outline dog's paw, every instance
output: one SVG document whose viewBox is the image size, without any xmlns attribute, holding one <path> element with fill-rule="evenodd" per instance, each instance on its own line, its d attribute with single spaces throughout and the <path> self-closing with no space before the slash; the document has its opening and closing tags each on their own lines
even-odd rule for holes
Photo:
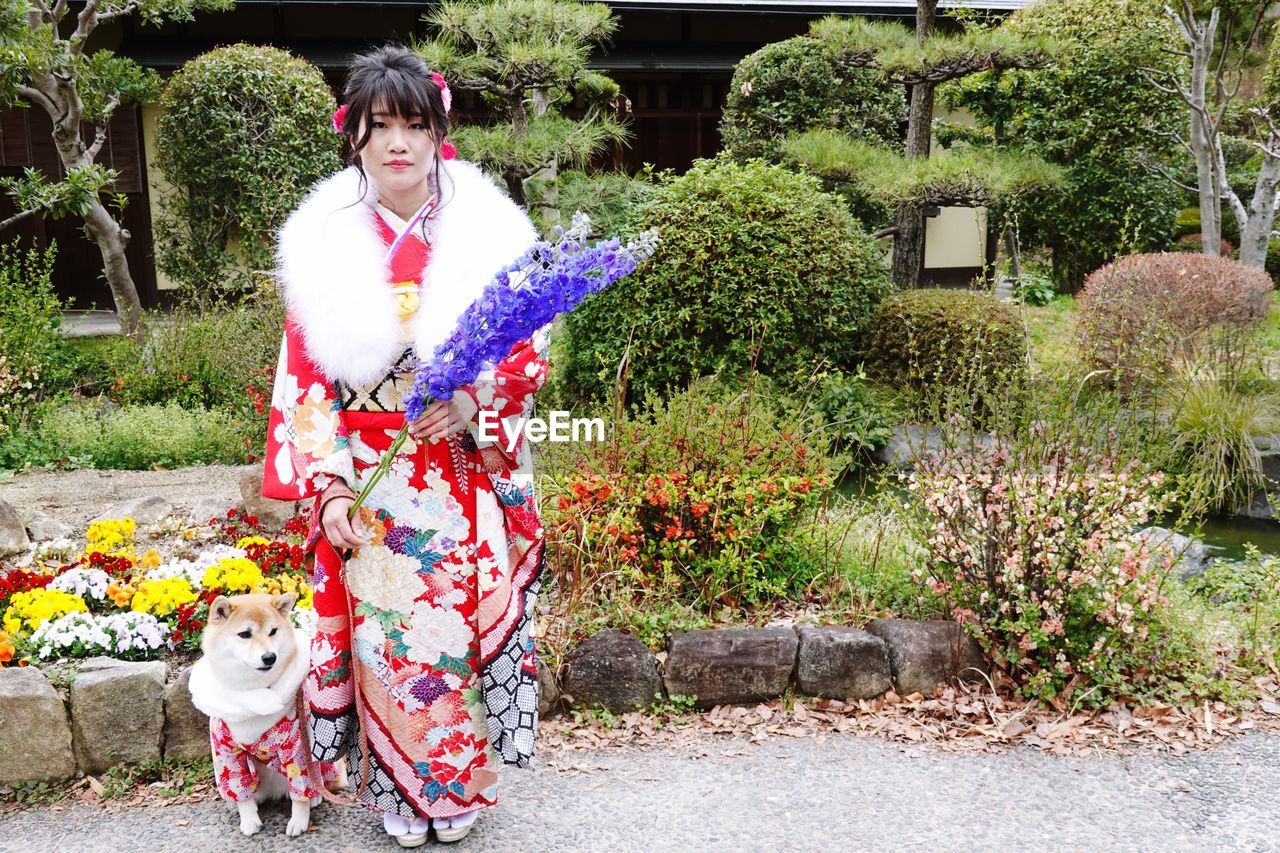
<svg viewBox="0 0 1280 853">
<path fill-rule="evenodd" d="M 297 837 L 303 834 L 309 829 L 310 823 L 309 815 L 305 817 L 294 815 L 288 822 L 286 828 L 286 835 L 290 837 Z"/>
<path fill-rule="evenodd" d="M 256 834 L 262 829 L 263 824 L 261 818 L 256 814 L 250 815 L 241 815 L 240 822 L 240 830 L 243 835 L 250 836 Z"/>
</svg>

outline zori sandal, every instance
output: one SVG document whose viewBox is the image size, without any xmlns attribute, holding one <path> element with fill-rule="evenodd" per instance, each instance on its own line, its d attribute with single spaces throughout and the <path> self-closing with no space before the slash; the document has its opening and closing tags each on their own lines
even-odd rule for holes
<svg viewBox="0 0 1280 853">
<path fill-rule="evenodd" d="M 474 824 L 479 813 L 479 808 L 450 818 L 438 818 L 432 819 L 432 824 L 436 831 L 438 840 L 442 842 L 454 842 L 460 840 L 468 834 Z"/>
</svg>

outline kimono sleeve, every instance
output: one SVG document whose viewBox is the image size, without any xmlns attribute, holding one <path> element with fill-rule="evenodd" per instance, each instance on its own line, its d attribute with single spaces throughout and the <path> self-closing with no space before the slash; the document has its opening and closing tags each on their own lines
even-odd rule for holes
<svg viewBox="0 0 1280 853">
<path fill-rule="evenodd" d="M 477 405 L 477 413 L 471 428 L 478 447 L 482 449 L 492 447 L 499 450 L 509 466 L 516 466 L 524 443 L 523 432 L 518 430 L 518 419 L 528 417 L 532 409 L 534 393 L 544 385 L 547 376 L 550 327 L 549 323 L 517 346 L 491 370 L 483 371 L 473 384 L 461 388 L 458 392 L 470 395 Z M 485 439 L 486 431 L 491 435 L 497 435 L 496 439 Z M 485 423 L 493 424 L 486 430 Z"/>
<path fill-rule="evenodd" d="M 287 316 L 275 377 L 268 426 L 262 495 L 281 500 L 296 500 L 316 497 L 339 478 L 355 490 L 354 464 L 337 389 L 308 356 L 301 333 L 291 316 Z"/>
</svg>

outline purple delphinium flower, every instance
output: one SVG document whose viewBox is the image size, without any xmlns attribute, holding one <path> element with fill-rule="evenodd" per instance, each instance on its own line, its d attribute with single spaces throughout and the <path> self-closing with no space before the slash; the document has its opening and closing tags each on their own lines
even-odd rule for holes
<svg viewBox="0 0 1280 853">
<path fill-rule="evenodd" d="M 616 236 L 588 246 L 585 241 L 590 232 L 590 219 L 580 212 L 575 213 L 569 231 L 556 227 L 557 242 L 540 241 L 502 270 L 460 317 L 458 327 L 435 351 L 431 359 L 419 365 L 413 388 L 405 397 L 406 421 L 418 420 L 431 400 L 448 400 L 457 389 L 473 383 L 480 372 L 508 355 L 514 347 L 559 315 L 573 309 L 589 295 L 633 271 L 639 262 L 653 254 L 657 234 L 650 230 L 624 246 Z M 511 283 L 518 273 L 526 273 L 515 287 Z"/>
</svg>

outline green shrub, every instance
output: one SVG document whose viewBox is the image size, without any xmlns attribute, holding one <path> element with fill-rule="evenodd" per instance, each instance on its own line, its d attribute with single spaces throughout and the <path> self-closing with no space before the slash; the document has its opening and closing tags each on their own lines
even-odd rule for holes
<svg viewBox="0 0 1280 853">
<path fill-rule="evenodd" d="M 863 233 L 837 198 L 821 191 L 816 179 L 756 160 L 738 164 L 723 154 L 714 159 L 700 160 L 683 176 L 667 178 L 648 193 L 630 221 L 630 231 L 656 227 L 661 238 L 655 255 L 632 275 L 591 297 L 565 319 L 568 337 L 563 366 L 568 386 L 581 396 L 599 396 L 603 389 L 612 388 L 619 361 L 627 350 L 631 387 L 637 392 L 685 384 L 690 377 L 715 372 L 740 377 L 752 368 L 788 383 L 805 375 L 821 360 L 845 369 L 853 368 L 854 340 L 876 304 L 890 289 L 889 278 L 872 241 Z"/>
<path fill-rule="evenodd" d="M 1180 207 L 1181 190 L 1148 164 L 1163 163 L 1175 167 L 1183 153 L 1173 141 L 1186 124 L 1183 103 L 1151 86 L 1143 72 L 1146 68 L 1181 74 L 1180 60 L 1168 47 L 1181 42 L 1159 0 L 1046 0 L 1021 7 L 1000 26 L 1022 36 L 1046 36 L 1068 42 L 1071 49 L 1059 60 L 1041 69 L 987 71 L 941 89 L 952 105 L 971 110 L 985 126 L 1001 126 L 1005 140 L 1064 168 L 1064 183 L 1058 192 L 1031 197 L 1017 209 L 1023 245 L 1052 247 L 1054 281 L 1063 292 L 1074 292 L 1089 272 L 1121 252 L 1163 248 L 1169 241 L 1170 227 Z"/>
<path fill-rule="evenodd" d="M 840 448 L 847 449 L 859 455 L 865 454 L 885 445 L 892 434 L 892 428 L 899 421 L 892 406 L 875 395 L 868 386 L 865 374 L 860 368 L 856 371 L 824 371 L 814 377 L 817 385 L 813 400 L 814 409 L 822 418 L 824 427 Z"/>
<path fill-rule="evenodd" d="M 737 159 L 760 158 L 776 162 L 780 158 L 779 143 L 783 136 L 817 128 L 839 130 L 866 142 L 896 147 L 899 143 L 899 123 L 906 118 L 906 104 L 902 88 L 888 81 L 874 69 L 845 68 L 831 45 L 810 36 L 800 36 L 769 44 L 741 60 L 735 69 L 724 108 L 720 131 L 723 144 Z"/>
<path fill-rule="evenodd" d="M 1246 556 L 1240 561 L 1213 561 L 1202 574 L 1189 579 L 1187 586 L 1191 592 L 1227 609 L 1232 614 L 1242 637 L 1247 663 L 1274 668 L 1276 653 L 1280 646 L 1280 556 L 1262 554 L 1251 544 L 1246 546 Z"/>
<path fill-rule="evenodd" d="M 313 183 L 340 168 L 338 135 L 332 132 L 331 117 L 336 105 L 331 91 L 318 68 L 277 48 L 239 44 L 213 50 L 187 62 L 168 81 L 160 99 L 161 113 L 156 135 L 157 164 L 177 191 L 159 195 L 162 213 L 155 223 L 158 267 L 203 300 L 256 285 L 259 271 L 271 269 L 274 234 Z"/>
<path fill-rule="evenodd" d="M 205 314 L 182 308 L 169 315 L 151 311 L 146 315 L 142 340 L 121 339 L 104 356 L 112 376 L 111 397 L 121 404 L 142 404 L 174 402 L 187 407 L 242 409 L 246 402 L 246 390 L 251 385 L 271 387 L 268 374 L 275 370 L 283 329 L 283 306 L 274 291 L 238 307 L 225 307 Z"/>
<path fill-rule="evenodd" d="M 800 548 L 794 532 L 847 463 L 846 457 L 826 450 L 816 417 L 797 415 L 797 406 L 756 377 L 744 390 L 704 376 L 666 400 L 651 390 L 637 415 L 622 412 L 607 419 L 612 431 L 604 440 L 559 444 L 540 469 L 551 565 L 555 565 L 562 595 L 574 597 L 589 591 L 594 598 L 637 605 L 647 600 L 676 600 L 704 608 L 765 603 L 777 596 L 797 596 L 824 566 Z"/>
<path fill-rule="evenodd" d="M 1181 209 L 1175 218 L 1172 233 L 1172 237 L 1176 240 L 1180 238 L 1191 236 L 1199 237 L 1201 233 L 1202 220 L 1198 206 Z M 1234 245 L 1239 243 L 1239 229 L 1233 212 L 1229 205 L 1224 204 L 1221 211 L 1221 236 L 1227 243 Z M 1253 194 L 1251 187 L 1248 192 L 1242 192 L 1241 197 Z"/>
<path fill-rule="evenodd" d="M 52 275 L 56 249 L 54 245 L 43 251 L 33 246 L 26 250 L 17 242 L 0 245 L 0 440 L 10 429 L 18 429 L 28 423 L 37 403 L 69 384 L 72 377 L 74 355 L 62 335 L 62 311 L 64 307 L 53 286 Z"/>
<path fill-rule="evenodd" d="M 1023 327 L 1012 310 L 991 295 L 970 291 L 938 289 L 923 289 L 900 292 L 882 302 L 866 336 L 866 364 L 873 375 L 925 393 L 973 385 L 981 376 L 1002 380 L 1021 375 L 1027 363 L 1027 347 Z"/>
<path fill-rule="evenodd" d="M 822 508 L 798 530 L 801 551 L 824 567 L 811 584 L 820 593 L 826 613 L 841 614 L 846 621 L 859 622 L 868 617 L 889 613 L 902 618 L 941 618 L 947 616 L 944 603 L 912 578 L 913 572 L 924 556 L 892 505 L 885 500 L 853 498 L 834 491 Z"/>
<path fill-rule="evenodd" d="M 1049 277 L 1029 272 L 1023 271 L 1019 278 L 1013 283 L 1012 290 L 1014 298 L 1023 304 L 1041 307 L 1049 304 L 1058 296 L 1052 281 Z"/>
<path fill-rule="evenodd" d="M 1188 235 L 1199 235 L 1201 231 L 1202 221 L 1198 206 L 1180 210 L 1174 220 L 1172 236 L 1175 239 Z"/>
<path fill-rule="evenodd" d="M 44 419 L 40 431 L 47 445 L 62 459 L 96 468 L 145 470 L 155 466 L 174 467 L 206 463 L 234 463 L 244 461 L 246 424 L 225 411 L 184 408 L 174 401 L 161 405 L 143 405 L 119 407 L 103 407 L 87 402 L 54 410 Z"/>
</svg>

